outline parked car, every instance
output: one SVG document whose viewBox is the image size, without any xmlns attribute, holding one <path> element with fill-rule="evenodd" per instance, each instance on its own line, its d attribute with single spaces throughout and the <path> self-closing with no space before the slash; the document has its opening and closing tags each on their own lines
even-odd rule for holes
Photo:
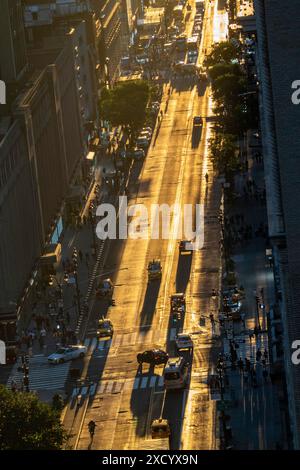
<svg viewBox="0 0 300 470">
<path fill-rule="evenodd" d="M 77 345 L 73 346 L 63 347 L 60 348 L 54 353 L 48 356 L 48 362 L 52 364 L 61 364 L 68 361 L 75 359 L 84 357 L 85 353 L 86 355 L 87 350 L 86 346 L 82 345 Z"/>
<path fill-rule="evenodd" d="M 147 126 L 148 127 L 143 127 L 142 132 L 147 131 L 151 136 L 153 132 L 153 129 L 151 127 Z"/>
<path fill-rule="evenodd" d="M 99 286 L 96 292 L 99 298 L 100 297 L 111 297 L 113 293 L 113 285 L 112 281 L 108 278 L 106 279 L 105 279 L 99 283 Z"/>
<path fill-rule="evenodd" d="M 144 136 L 139 136 L 136 141 L 136 146 L 139 148 L 145 149 L 149 146 L 150 142 L 150 139 Z"/>
<path fill-rule="evenodd" d="M 147 132 L 149 131 L 143 130 L 139 133 L 138 139 L 148 139 L 149 143 L 151 141 L 152 133 Z"/>
<path fill-rule="evenodd" d="M 108 337 L 106 336 L 112 337 L 113 335 L 114 329 L 111 320 L 105 318 L 101 318 L 98 323 L 97 336 L 98 338 L 103 337 Z"/>
<path fill-rule="evenodd" d="M 133 150 L 132 155 L 134 159 L 141 159 L 145 157 L 145 151 L 141 148 L 135 147 Z"/>
<path fill-rule="evenodd" d="M 137 360 L 138 364 L 147 363 L 151 365 L 155 365 L 166 364 L 169 358 L 168 354 L 164 351 L 160 349 L 152 349 L 154 350 L 150 350 L 144 351 L 144 352 L 137 355 Z"/>
</svg>

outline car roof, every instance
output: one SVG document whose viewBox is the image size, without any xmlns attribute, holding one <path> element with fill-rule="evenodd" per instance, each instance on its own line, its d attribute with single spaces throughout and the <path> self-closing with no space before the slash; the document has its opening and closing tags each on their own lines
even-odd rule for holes
<svg viewBox="0 0 300 470">
<path fill-rule="evenodd" d="M 183 357 L 172 357 L 174 358 L 169 358 L 165 368 L 165 372 L 168 369 L 174 370 L 181 366 L 185 361 Z"/>
<path fill-rule="evenodd" d="M 178 333 L 177 338 L 187 338 L 191 339 L 191 335 L 187 333 Z"/>
</svg>

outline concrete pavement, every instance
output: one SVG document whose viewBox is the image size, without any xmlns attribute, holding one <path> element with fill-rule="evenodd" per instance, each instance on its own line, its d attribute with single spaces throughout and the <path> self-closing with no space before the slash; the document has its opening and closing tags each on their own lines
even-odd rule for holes
<svg viewBox="0 0 300 470">
<path fill-rule="evenodd" d="M 232 370 L 230 360 L 226 362 L 229 383 L 226 389 L 225 397 L 230 403 L 226 411 L 231 417 L 230 423 L 233 436 L 232 442 L 235 449 L 275 449 L 277 442 L 284 442 L 279 401 L 276 387 L 270 379 L 270 358 L 267 327 L 267 313 L 274 302 L 274 289 L 272 271 L 265 252 L 267 244 L 265 225 L 267 221 L 266 209 L 264 197 L 264 182 L 263 159 L 257 155 L 258 149 L 247 148 L 245 153 L 247 160 L 247 164 L 243 161 L 246 170 L 235 177 L 235 186 L 236 200 L 231 204 L 225 201 L 225 216 L 227 220 L 227 233 L 230 232 L 233 240 L 232 258 L 235 264 L 235 270 L 238 286 L 243 286 L 245 294 L 242 304 L 243 321 L 236 321 L 226 327 L 223 342 L 223 351 L 229 358 L 230 352 L 230 342 L 233 341 L 239 346 L 236 350 L 238 358 L 242 358 L 245 365 L 245 358 L 249 359 L 252 369 L 256 370 L 257 386 L 253 385 L 250 374 L 240 371 L 238 367 Z M 264 357 L 258 360 L 256 356 L 258 349 L 262 352 L 267 351 L 265 367 L 262 363 Z M 260 324 L 261 332 L 255 335 L 254 331 Z M 263 370 L 267 371 L 267 377 L 263 378 Z M 259 296 L 259 303 L 256 302 L 255 296 Z"/>
</svg>

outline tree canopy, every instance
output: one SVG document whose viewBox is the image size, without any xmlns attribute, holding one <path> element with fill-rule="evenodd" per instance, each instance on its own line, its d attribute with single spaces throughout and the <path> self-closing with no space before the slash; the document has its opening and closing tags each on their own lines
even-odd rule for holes
<svg viewBox="0 0 300 470">
<path fill-rule="evenodd" d="M 210 139 L 209 144 L 210 152 L 214 167 L 218 170 L 219 174 L 225 175 L 226 179 L 229 180 L 231 179 L 232 175 L 239 167 L 239 162 L 236 151 L 237 147 L 236 136 L 230 134 L 216 133 L 213 138 Z"/>
<path fill-rule="evenodd" d="M 143 125 L 146 115 L 146 110 L 149 98 L 150 90 L 147 82 L 142 80 L 132 81 L 119 84 L 117 84 L 114 88 L 103 91 L 100 104 L 100 112 L 102 117 L 110 121 L 115 126 L 122 125 L 128 127 L 132 135 Z"/>
<path fill-rule="evenodd" d="M 48 405 L 39 401 L 38 397 L 32 393 L 14 392 L 1 385 L 0 388 L 0 450 L 54 450 L 61 449 L 62 445 L 66 439 L 66 434 L 59 419 L 58 413 Z"/>
<path fill-rule="evenodd" d="M 230 41 L 226 41 L 218 44 L 214 45 L 211 52 L 205 60 L 209 75 L 212 81 L 212 92 L 215 105 L 214 111 L 216 116 L 215 130 L 220 131 L 226 134 L 242 135 L 248 128 L 257 126 L 258 116 L 258 108 L 257 99 L 253 93 L 248 91 L 248 81 L 244 70 L 237 61 L 240 55 L 240 48 L 236 42 L 234 44 Z"/>
<path fill-rule="evenodd" d="M 213 66 L 219 63 L 229 63 L 233 61 L 238 59 L 240 52 L 240 48 L 236 45 L 229 41 L 222 41 L 222 42 L 214 44 L 209 55 L 205 58 L 204 65 L 207 67 Z"/>
</svg>

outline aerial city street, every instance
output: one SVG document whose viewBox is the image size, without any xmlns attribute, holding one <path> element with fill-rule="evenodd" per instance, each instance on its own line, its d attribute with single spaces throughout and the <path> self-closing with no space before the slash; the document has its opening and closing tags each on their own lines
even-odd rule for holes
<svg viewBox="0 0 300 470">
<path fill-rule="evenodd" d="M 300 41 L 295 0 L 67 0 L 0 0 L 0 443 L 0 450 L 51 450 L 134 451 L 275 450 L 300 450 L 300 391 L 299 387 L 300 339 L 300 264 L 299 163 L 295 157 L 299 152 L 299 54 L 294 44 Z"/>
</svg>

